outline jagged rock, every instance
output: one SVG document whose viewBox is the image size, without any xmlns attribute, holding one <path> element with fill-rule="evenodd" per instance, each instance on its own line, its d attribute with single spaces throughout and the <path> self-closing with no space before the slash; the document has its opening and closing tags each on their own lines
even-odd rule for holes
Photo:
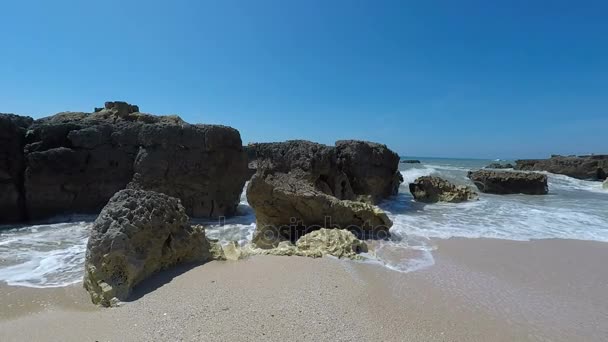
<svg viewBox="0 0 608 342">
<path fill-rule="evenodd" d="M 356 195 L 370 196 L 373 202 L 376 203 L 382 199 L 397 194 L 399 186 L 403 180 L 401 173 L 398 171 L 399 157 L 396 153 L 390 150 L 386 145 L 363 141 L 351 140 L 336 141 L 336 151 L 338 166 L 346 175 L 350 181 L 352 189 Z"/>
<path fill-rule="evenodd" d="M 127 299 L 133 287 L 154 273 L 179 263 L 192 262 L 203 262 L 217 258 L 217 247 L 205 237 L 204 230 L 199 227 L 192 227 L 184 209 L 179 200 L 156 192 L 126 189 L 115 194 L 104 208 L 94 223 L 87 246 L 85 265 L 84 287 L 90 293 L 93 303 L 111 307 L 116 301 L 122 301 Z"/>
<path fill-rule="evenodd" d="M 23 149 L 25 142 L 25 133 L 27 128 L 33 120 L 29 117 L 25 117 L 11 114 L 0 114 L 0 222 L 14 222 L 22 220 L 26 218 L 23 188 L 23 174 L 25 167 Z"/>
<path fill-rule="evenodd" d="M 489 169 L 511 169 L 515 167 L 513 165 L 509 163 L 505 164 L 497 163 L 491 163 L 484 168 Z"/>
<path fill-rule="evenodd" d="M 479 170 L 474 172 L 470 171 L 467 178 L 470 178 L 481 192 L 496 194 L 515 194 L 520 193 L 524 194 L 537 195 L 547 194 L 548 190 L 547 179 L 547 175 L 535 173 L 500 171 Z"/>
<path fill-rule="evenodd" d="M 370 204 L 347 200 L 341 200 L 318 189 L 308 180 L 309 174 L 300 169 L 295 169 L 287 173 L 277 172 L 270 169 L 263 169 L 258 171 L 249 183 L 247 190 L 248 201 L 256 213 L 257 226 L 253 241 L 260 247 L 265 248 L 275 247 L 280 241 L 296 241 L 299 237 L 308 232 L 325 227 L 348 229 L 360 236 L 388 236 L 388 230 L 392 224 L 384 212 Z"/>
<path fill-rule="evenodd" d="M 340 258 L 357 259 L 361 259 L 360 253 L 368 252 L 368 248 L 366 243 L 356 238 L 354 234 L 349 231 L 341 229 L 330 229 L 322 228 L 304 235 L 297 240 L 295 245 L 288 241 L 281 241 L 276 247 L 268 249 L 258 248 L 250 244 L 242 248 L 235 243 L 230 243 L 223 247 L 227 260 L 238 260 L 249 256 L 256 255 L 295 256 L 301 256 L 317 258 L 329 255 Z"/>
<path fill-rule="evenodd" d="M 550 159 L 541 159 L 517 160 L 515 170 L 534 171 L 547 171 L 553 173 L 566 175 L 574 178 L 588 180 L 604 180 L 608 175 L 608 155 L 574 156 L 564 156 L 552 155 Z"/>
<path fill-rule="evenodd" d="M 176 116 L 156 116 L 138 112 L 139 107 L 123 102 L 107 102 L 105 108 L 97 108 L 95 113 L 62 113 L 35 121 L 26 133 L 24 190 L 29 217 L 34 219 L 67 213 L 97 213 L 113 194 L 129 185 L 133 188 L 159 191 L 181 199 L 189 215 L 197 217 L 232 216 L 239 201 L 239 196 L 247 177 L 246 159 L 238 131 L 228 127 L 209 125 L 190 125 Z"/>
<path fill-rule="evenodd" d="M 405 159 L 407 160 L 401 160 L 400 163 L 413 164 L 419 164 L 421 163 L 420 160 L 413 160 L 409 159 L 411 160 Z"/>
<path fill-rule="evenodd" d="M 478 198 L 478 196 L 473 190 L 466 186 L 459 185 L 455 185 L 441 178 L 433 176 L 424 176 L 416 179 L 414 183 L 409 184 L 410 191 L 416 201 L 428 203 L 443 202 L 461 202 Z"/>
</svg>

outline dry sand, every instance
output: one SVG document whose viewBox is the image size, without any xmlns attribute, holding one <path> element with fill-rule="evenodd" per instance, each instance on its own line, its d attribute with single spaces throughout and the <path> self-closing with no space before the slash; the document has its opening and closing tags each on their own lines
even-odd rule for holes
<svg viewBox="0 0 608 342">
<path fill-rule="evenodd" d="M 563 240 L 521 242 L 481 239 L 434 240 L 438 248 L 434 255 L 436 264 L 428 269 L 407 274 L 395 272 L 379 266 L 326 258 L 280 257 L 260 256 L 237 262 L 213 262 L 192 268 L 182 268 L 160 274 L 138 288 L 131 301 L 118 308 L 106 309 L 94 307 L 80 285 L 57 289 L 36 289 L 0 286 L 0 341 L 243 341 L 262 340 L 285 341 L 354 341 L 605 341 L 608 335 L 608 244 L 603 243 Z"/>
</svg>

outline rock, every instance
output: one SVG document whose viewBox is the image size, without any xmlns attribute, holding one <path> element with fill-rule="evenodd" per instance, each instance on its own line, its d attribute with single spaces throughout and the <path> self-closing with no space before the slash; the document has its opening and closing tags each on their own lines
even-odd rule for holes
<svg viewBox="0 0 608 342">
<path fill-rule="evenodd" d="M 340 258 L 358 259 L 361 252 L 367 252 L 367 245 L 363 242 L 357 239 L 355 235 L 349 231 L 338 229 L 330 229 L 322 228 L 322 229 L 314 231 L 303 236 L 296 242 L 296 248 L 299 255 L 311 257 L 321 257 L 326 255 L 330 255 Z"/>
<path fill-rule="evenodd" d="M 474 172 L 470 171 L 467 178 L 470 178 L 481 192 L 496 194 L 515 194 L 520 193 L 524 194 L 537 195 L 547 194 L 548 190 L 547 179 L 547 175 L 535 173 L 500 171 L 479 170 Z"/>
<path fill-rule="evenodd" d="M 185 210 L 179 200 L 156 192 L 126 189 L 120 191 L 114 195 L 103 209 L 93 225 L 87 246 L 85 265 L 84 287 L 90 293 L 93 303 L 108 306 L 118 301 L 126 300 L 134 287 L 155 272 L 179 263 L 194 262 L 204 262 L 218 257 L 211 242 L 207 240 L 203 228 L 190 226 Z"/>
<path fill-rule="evenodd" d="M 382 199 L 397 194 L 399 186 L 403 181 L 401 174 L 398 170 L 399 156 L 394 152 L 388 149 L 386 145 L 363 141 L 351 140 L 336 141 L 336 151 L 338 167 L 345 173 L 349 180 L 353 191 L 357 195 L 371 196 L 372 201 L 376 203 Z"/>
<path fill-rule="evenodd" d="M 359 254 L 369 251 L 366 243 L 356 238 L 354 234 L 349 231 L 341 229 L 330 229 L 322 228 L 304 235 L 298 239 L 295 245 L 288 241 L 282 241 L 276 247 L 269 249 L 258 248 L 250 244 L 242 248 L 235 243 L 231 243 L 224 247 L 224 251 L 228 260 L 238 260 L 249 256 L 256 255 L 295 256 L 301 256 L 317 258 L 329 255 L 340 258 L 345 258 L 357 260 L 362 258 Z"/>
<path fill-rule="evenodd" d="M 424 176 L 416 179 L 414 183 L 409 184 L 410 191 L 416 201 L 428 203 L 443 202 L 452 202 L 454 203 L 477 199 L 478 195 L 473 190 L 466 186 L 459 185 L 455 185 L 441 178 L 433 176 Z"/>
<path fill-rule="evenodd" d="M 242 149 L 239 132 L 231 127 L 206 125 L 146 125 L 141 128 L 139 135 L 140 148 L 134 163 L 134 177 L 128 187 L 156 191 L 180 198 L 189 215 L 195 217 L 211 217 L 234 216 L 245 181 L 249 178 L 246 156 Z"/>
<path fill-rule="evenodd" d="M 491 163 L 484 168 L 489 169 L 511 169 L 515 167 L 513 165 L 509 163 L 505 164 L 497 163 Z"/>
<path fill-rule="evenodd" d="M 54 116 L 34 121 L 26 135 L 24 184 L 25 202 L 29 218 L 36 219 L 67 213 L 98 213 L 113 194 L 128 186 L 132 188 L 158 191 L 181 199 L 188 214 L 197 217 L 209 217 L 228 216 L 234 214 L 242 189 L 247 178 L 246 158 L 238 131 L 228 127 L 211 125 L 190 125 L 176 116 L 156 116 L 138 112 L 139 107 L 123 102 L 108 102 L 103 109 L 97 108 L 95 113 L 60 113 Z"/>
<path fill-rule="evenodd" d="M 26 218 L 25 202 L 23 188 L 23 176 L 25 165 L 23 150 L 25 143 L 25 136 L 26 130 L 33 120 L 29 117 L 18 116 L 13 114 L 0 114 L 0 222 L 15 222 L 23 220 Z"/>
<path fill-rule="evenodd" d="M 608 175 L 608 155 L 572 156 L 562 156 L 554 155 L 549 159 L 538 159 L 516 160 L 515 170 L 534 171 L 545 171 L 553 173 L 566 175 L 574 178 L 586 180 L 604 180 Z"/>
<path fill-rule="evenodd" d="M 401 160 L 400 163 L 413 164 L 419 164 L 422 163 L 418 160 L 414 160 L 410 159 L 411 160 L 406 159 L 405 160 Z"/>
<path fill-rule="evenodd" d="M 254 243 L 263 248 L 273 248 L 281 241 L 290 241 L 294 242 L 301 236 L 308 232 L 322 228 L 339 228 L 352 230 L 359 236 L 375 236 L 388 237 L 388 230 L 393 225 L 384 212 L 370 204 L 348 200 L 341 200 L 325 193 L 318 189 L 306 179 L 306 173 L 297 169 L 289 173 L 271 172 L 258 172 L 248 184 L 247 193 L 248 201 L 256 213 L 257 226 L 254 238 Z"/>
</svg>

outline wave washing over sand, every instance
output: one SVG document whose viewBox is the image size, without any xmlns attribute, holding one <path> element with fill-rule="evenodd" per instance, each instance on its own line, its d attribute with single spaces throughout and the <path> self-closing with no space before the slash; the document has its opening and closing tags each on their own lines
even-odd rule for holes
<svg viewBox="0 0 608 342">
<path fill-rule="evenodd" d="M 413 201 L 407 185 L 418 177 L 431 174 L 440 176 L 458 184 L 473 186 L 466 176 L 467 171 L 484 166 L 491 161 L 438 159 L 422 160 L 423 164 L 400 164 L 404 182 L 397 197 L 380 204 L 394 222 L 390 241 L 370 241 L 373 251 L 367 254 L 367 262 L 377 264 L 399 272 L 411 272 L 432 266 L 434 262 L 432 251 L 437 248 L 431 239 L 456 237 L 477 238 L 495 238 L 513 240 L 547 239 L 551 238 L 589 240 L 608 242 L 608 191 L 602 190 L 600 182 L 583 181 L 560 175 L 549 174 L 549 195 L 543 196 L 512 195 L 506 196 L 481 194 L 479 201 L 459 204 L 421 204 Z M 10 285 L 34 287 L 60 287 L 81 281 L 87 238 L 94 217 L 76 217 L 67 218 L 70 222 L 17 227 L 2 227 L 0 234 L 0 280 Z M 250 241 L 255 229 L 255 217 L 243 193 L 237 216 L 223 221 L 193 221 L 205 225 L 208 236 L 225 242 L 237 240 L 242 245 Z"/>
</svg>

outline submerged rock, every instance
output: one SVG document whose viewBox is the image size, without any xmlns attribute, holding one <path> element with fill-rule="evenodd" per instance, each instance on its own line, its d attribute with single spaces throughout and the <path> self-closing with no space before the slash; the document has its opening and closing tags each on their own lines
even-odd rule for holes
<svg viewBox="0 0 608 342">
<path fill-rule="evenodd" d="M 433 176 L 424 176 L 416 179 L 414 183 L 410 183 L 409 186 L 410 191 L 416 201 L 428 203 L 443 202 L 460 202 L 477 199 L 478 195 L 473 190 L 466 186 L 459 185 L 455 185 L 441 178 Z"/>
<path fill-rule="evenodd" d="M 515 167 L 513 165 L 509 163 L 505 164 L 497 163 L 491 163 L 484 168 L 489 169 L 511 169 Z"/>
<path fill-rule="evenodd" d="M 24 182 L 25 203 L 30 218 L 35 219 L 68 213 L 97 213 L 116 192 L 127 187 L 161 192 L 180 199 L 189 215 L 196 217 L 216 217 L 233 215 L 239 202 L 240 194 L 248 176 L 246 157 L 238 131 L 229 127 L 213 125 L 190 125 L 177 116 L 156 116 L 139 112 L 139 107 L 123 102 L 107 102 L 104 108 L 97 108 L 94 113 L 62 113 L 35 121 L 29 128 L 26 136 Z"/>
<path fill-rule="evenodd" d="M 406 159 L 405 160 L 401 160 L 400 163 L 411 164 L 419 164 L 421 163 L 420 160 Z"/>
<path fill-rule="evenodd" d="M 23 150 L 25 143 L 25 136 L 26 130 L 33 120 L 29 117 L 25 117 L 11 114 L 0 114 L 0 223 L 5 222 L 16 222 L 26 219 L 25 201 L 23 189 L 23 175 L 25 167 L 25 162 Z"/>
<path fill-rule="evenodd" d="M 543 174 L 537 173 L 498 171 L 481 170 L 473 172 L 469 171 L 468 178 L 470 178 L 481 192 L 496 194 L 523 194 L 538 195 L 547 194 L 548 190 L 547 180 L 547 176 Z"/>
<path fill-rule="evenodd" d="M 86 252 L 84 286 L 91 296 L 93 303 L 108 306 L 127 299 L 133 287 L 154 273 L 179 263 L 194 262 L 203 262 L 222 257 L 220 249 L 213 243 L 206 239 L 204 230 L 199 226 L 194 227 L 189 224 L 185 209 L 178 199 L 156 192 L 129 189 L 120 191 L 113 196 L 95 221 L 90 234 Z"/>
<path fill-rule="evenodd" d="M 534 171 L 545 171 L 553 173 L 566 175 L 574 178 L 586 180 L 604 180 L 608 175 L 608 155 L 572 156 L 563 156 L 555 155 L 548 159 L 539 159 L 517 160 L 515 170 Z"/>
</svg>

